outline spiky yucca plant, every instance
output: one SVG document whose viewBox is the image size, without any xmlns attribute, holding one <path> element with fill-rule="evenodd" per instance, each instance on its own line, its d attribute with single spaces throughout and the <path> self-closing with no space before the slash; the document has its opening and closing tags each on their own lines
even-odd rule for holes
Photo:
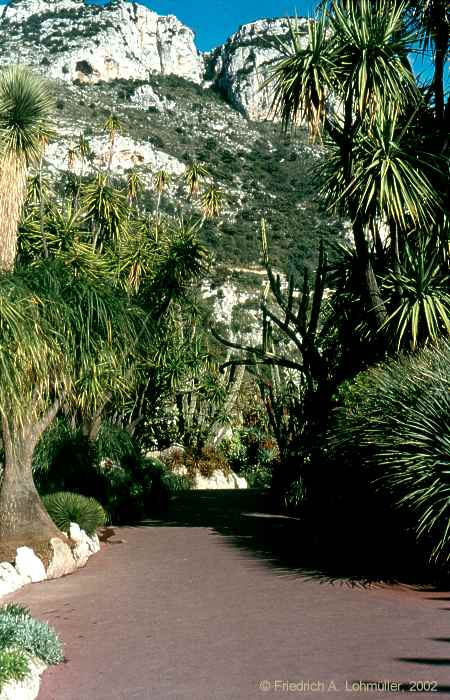
<svg viewBox="0 0 450 700">
<path fill-rule="evenodd" d="M 69 492 L 57 492 L 43 497 L 44 504 L 50 516 L 60 530 L 64 532 L 68 532 L 70 528 L 70 523 L 76 523 L 90 536 L 94 534 L 97 528 L 105 524 L 107 520 L 107 515 L 104 509 L 96 499 Z"/>
<path fill-rule="evenodd" d="M 38 163 L 51 135 L 50 122 L 53 101 L 44 83 L 22 67 L 15 66 L 4 69 L 0 75 L 0 270 L 10 270 L 13 266 L 16 255 L 18 227 L 24 202 L 26 197 L 28 166 Z"/>
<path fill-rule="evenodd" d="M 405 528 L 414 530 L 419 543 L 423 546 L 431 562 L 449 567 L 450 560 L 450 343 L 443 342 L 438 346 L 425 349 L 414 356 L 405 356 L 392 363 L 374 368 L 359 376 L 351 391 L 351 400 L 337 412 L 336 419 L 330 431 L 330 442 L 340 462 L 345 455 L 352 461 L 359 460 L 367 471 L 367 476 L 389 504 L 403 516 Z"/>
</svg>

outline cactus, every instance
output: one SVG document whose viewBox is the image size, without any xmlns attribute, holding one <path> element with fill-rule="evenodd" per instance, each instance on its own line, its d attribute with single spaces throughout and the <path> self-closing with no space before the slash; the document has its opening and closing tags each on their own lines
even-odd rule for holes
<svg viewBox="0 0 450 700">
<path fill-rule="evenodd" d="M 323 303 L 327 272 L 327 260 L 323 244 L 320 245 L 318 265 L 312 285 L 305 269 L 301 290 L 296 290 L 293 276 L 288 279 L 287 290 L 283 291 L 280 276 L 274 273 L 270 263 L 266 225 L 264 220 L 261 225 L 261 244 L 264 263 L 269 278 L 261 303 L 262 320 L 260 345 L 248 346 L 233 342 L 221 336 L 212 328 L 213 335 L 228 348 L 240 351 L 240 356 L 232 357 L 221 366 L 224 370 L 233 364 L 246 367 L 256 378 L 272 429 L 278 444 L 282 463 L 285 467 L 292 466 L 292 472 L 299 472 L 311 459 L 327 420 L 335 387 L 327 354 L 322 347 L 328 328 L 327 323 L 323 323 Z M 292 352 L 284 353 L 277 349 L 274 337 L 275 330 L 288 341 Z M 267 376 L 267 366 L 270 370 L 270 377 Z"/>
</svg>

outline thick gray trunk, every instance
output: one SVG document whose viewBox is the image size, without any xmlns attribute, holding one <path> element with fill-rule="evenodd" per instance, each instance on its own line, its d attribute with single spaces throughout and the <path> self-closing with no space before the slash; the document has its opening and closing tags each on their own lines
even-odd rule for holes
<svg viewBox="0 0 450 700">
<path fill-rule="evenodd" d="M 2 423 L 2 435 L 5 453 L 5 459 L 3 475 L 0 491 L 0 544 L 11 543 L 18 545 L 31 545 L 36 542 L 48 541 L 52 537 L 62 535 L 49 516 L 43 505 L 35 486 L 32 471 L 32 459 L 34 450 L 39 438 L 56 414 L 60 403 L 56 402 L 42 421 L 30 426 L 20 427 L 8 424 L 8 420 L 3 416 Z"/>
</svg>

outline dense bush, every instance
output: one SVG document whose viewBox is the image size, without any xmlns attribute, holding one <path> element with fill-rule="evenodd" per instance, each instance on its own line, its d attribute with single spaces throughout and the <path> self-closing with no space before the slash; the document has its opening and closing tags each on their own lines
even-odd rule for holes
<svg viewBox="0 0 450 700">
<path fill-rule="evenodd" d="M 45 623 L 32 618 L 28 609 L 16 604 L 10 604 L 0 608 L 0 650 L 18 650 L 39 658 L 48 665 L 58 664 L 63 660 L 62 647 L 55 631 Z M 15 664 L 14 660 L 9 658 L 9 662 Z"/>
<path fill-rule="evenodd" d="M 259 426 L 252 426 L 234 432 L 233 436 L 228 440 L 224 441 L 222 448 L 233 470 L 238 474 L 246 479 L 249 487 L 257 488 L 269 486 L 271 482 L 273 466 L 278 456 L 278 451 L 275 442 L 269 438 L 266 432 L 261 430 Z"/>
<path fill-rule="evenodd" d="M 104 526 L 107 520 L 107 515 L 104 509 L 96 499 L 69 492 L 57 492 L 43 497 L 43 501 L 48 513 L 58 528 L 62 531 L 68 533 L 70 529 L 70 523 L 76 523 L 91 537 L 99 527 Z"/>
<path fill-rule="evenodd" d="M 135 442 L 127 431 L 106 424 L 102 426 L 95 442 L 91 441 L 78 430 L 73 430 L 65 419 L 60 418 L 44 435 L 35 451 L 34 468 L 35 481 L 40 494 L 44 496 L 58 492 L 67 491 L 96 499 L 104 507 L 110 521 L 116 524 L 136 522 L 153 513 L 164 511 L 173 491 L 186 487 L 186 483 L 180 478 L 167 472 L 164 466 L 156 460 L 143 458 Z"/>
<path fill-rule="evenodd" d="M 337 410 L 330 434 L 330 445 L 340 469 L 349 469 L 356 463 L 377 496 L 398 515 L 405 532 L 411 531 L 431 562 L 448 566 L 450 557 L 450 343 L 442 342 L 438 347 L 428 348 L 413 356 L 405 356 L 391 363 L 374 368 L 359 376 L 352 385 L 345 388 L 342 407 Z"/>
<path fill-rule="evenodd" d="M 183 452 L 175 450 L 171 452 L 163 458 L 164 463 L 172 474 L 176 475 L 177 470 L 184 466 L 186 470 L 188 481 L 184 484 L 184 488 L 198 474 L 206 478 L 211 477 L 215 471 L 221 471 L 227 476 L 230 472 L 230 466 L 223 454 L 213 447 L 203 446 L 198 449 L 188 448 Z"/>
</svg>

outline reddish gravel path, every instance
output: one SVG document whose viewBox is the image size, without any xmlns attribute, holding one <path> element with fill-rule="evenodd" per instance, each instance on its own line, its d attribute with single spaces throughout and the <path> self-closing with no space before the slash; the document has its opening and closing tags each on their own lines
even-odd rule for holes
<svg viewBox="0 0 450 700">
<path fill-rule="evenodd" d="M 136 528 L 120 528 L 113 539 L 125 539 L 126 543 L 107 544 L 81 571 L 64 579 L 29 586 L 11 597 L 29 606 L 33 614 L 52 623 L 64 641 L 67 662 L 44 673 L 39 700 L 259 700 L 272 697 L 327 698 L 396 697 L 398 692 L 375 691 L 358 681 L 403 683 L 402 690 L 414 691 L 413 681 L 424 681 L 441 696 L 450 696 L 450 593 L 418 591 L 398 586 L 353 587 L 283 567 L 276 555 L 258 552 L 260 542 L 284 541 L 295 535 L 296 521 L 257 514 L 262 498 L 253 492 L 199 493 L 183 497 L 171 514 L 172 520 Z M 414 693 L 413 697 L 433 697 L 432 693 Z"/>
</svg>

